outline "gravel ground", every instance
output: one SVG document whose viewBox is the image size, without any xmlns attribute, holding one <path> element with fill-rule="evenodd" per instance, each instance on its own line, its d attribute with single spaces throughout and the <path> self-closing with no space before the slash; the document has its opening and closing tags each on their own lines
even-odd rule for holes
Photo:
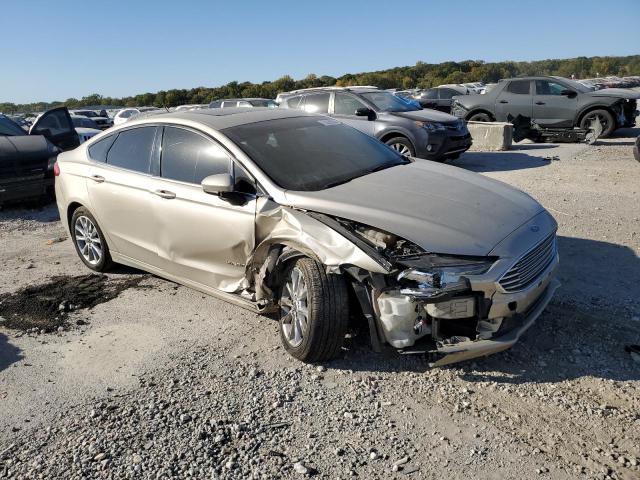
<svg viewBox="0 0 640 480">
<path fill-rule="evenodd" d="M 292 360 L 280 347 L 276 322 L 139 271 L 122 268 L 108 275 L 108 282 L 126 286 L 104 303 L 65 304 L 54 329 L 28 325 L 27 332 L 0 326 L 0 478 L 354 478 L 640 478 L 640 362 L 624 350 L 625 344 L 640 344 L 640 166 L 632 157 L 631 146 L 640 129 L 628 129 L 596 145 L 521 145 L 511 152 L 465 154 L 455 164 L 504 181 L 526 191 L 548 208 L 559 222 L 562 288 L 538 322 L 511 351 L 447 368 L 429 370 L 421 359 L 387 351 L 376 355 L 369 350 L 366 335 L 352 335 L 341 358 L 323 365 L 305 365 Z M 89 273 L 78 260 L 57 219 L 55 208 L 0 211 L 0 295 L 17 294 L 25 287 L 38 288 L 56 276 L 63 277 L 67 299 L 84 283 L 72 279 Z"/>
</svg>

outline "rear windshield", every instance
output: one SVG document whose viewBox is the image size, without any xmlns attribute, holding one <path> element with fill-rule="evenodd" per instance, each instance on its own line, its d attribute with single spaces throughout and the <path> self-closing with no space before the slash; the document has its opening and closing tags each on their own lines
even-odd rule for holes
<svg viewBox="0 0 640 480">
<path fill-rule="evenodd" d="M 0 114 L 0 136 L 22 136 L 28 134 L 20 126 L 10 119 L 4 115 Z"/>
<path fill-rule="evenodd" d="M 278 185 L 286 190 L 305 191 L 314 191 L 321 190 L 382 169 L 409 163 L 407 159 L 377 140 L 355 129 L 327 117 L 314 116 L 279 119 L 236 126 L 221 131 L 231 139 L 256 163 L 258 167 Z"/>
</svg>

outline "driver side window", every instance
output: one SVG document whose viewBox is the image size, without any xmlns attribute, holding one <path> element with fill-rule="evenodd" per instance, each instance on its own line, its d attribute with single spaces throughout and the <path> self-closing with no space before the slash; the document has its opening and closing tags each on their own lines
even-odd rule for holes
<svg viewBox="0 0 640 480">
<path fill-rule="evenodd" d="M 339 115 L 346 115 L 355 116 L 355 113 L 358 108 L 363 108 L 366 106 L 364 104 L 354 97 L 350 95 L 338 92 L 336 92 L 334 102 L 334 114 Z"/>
<path fill-rule="evenodd" d="M 554 95 L 561 96 L 563 91 L 568 90 L 565 86 L 555 82 L 544 80 L 536 80 L 536 95 Z"/>
<path fill-rule="evenodd" d="M 206 176 L 224 173 L 230 173 L 231 159 L 228 153 L 218 144 L 207 138 L 194 132 L 180 128 L 170 127 L 165 127 L 162 144 L 161 169 L 161 177 L 189 183 L 199 184 Z"/>
</svg>

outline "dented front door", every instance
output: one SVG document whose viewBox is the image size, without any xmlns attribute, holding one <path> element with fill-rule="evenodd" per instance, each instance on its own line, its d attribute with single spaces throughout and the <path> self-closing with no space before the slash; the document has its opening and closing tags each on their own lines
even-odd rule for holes
<svg viewBox="0 0 640 480">
<path fill-rule="evenodd" d="M 161 268 L 169 274 L 189 282 L 226 291 L 235 291 L 245 287 L 245 264 L 254 247 L 255 239 L 255 218 L 256 204 L 255 195 L 217 194 L 205 193 L 201 185 L 202 180 L 210 175 L 233 172 L 233 161 L 229 153 L 217 142 L 198 131 L 179 126 L 165 126 L 163 130 L 158 185 L 151 191 L 153 200 L 153 215 L 158 226 L 156 244 Z"/>
<path fill-rule="evenodd" d="M 243 285 L 245 277 L 245 264 L 254 247 L 255 237 L 255 215 L 256 203 L 255 198 L 248 199 L 244 205 L 234 205 L 220 196 L 205 193 L 200 186 L 166 181 L 162 187 L 162 192 L 155 196 L 154 212 L 159 226 L 157 244 L 161 268 L 172 275 L 210 287 L 226 291 L 236 291 Z"/>
</svg>

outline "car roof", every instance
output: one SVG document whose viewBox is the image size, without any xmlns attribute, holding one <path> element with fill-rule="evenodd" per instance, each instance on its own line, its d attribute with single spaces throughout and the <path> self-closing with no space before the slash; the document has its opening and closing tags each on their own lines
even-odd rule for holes
<svg viewBox="0 0 640 480">
<path fill-rule="evenodd" d="M 183 120 L 197 122 L 217 130 L 220 130 L 240 125 L 279 119 L 285 118 L 302 117 L 321 117 L 318 115 L 310 114 L 300 110 L 286 109 L 279 109 L 260 107 L 250 109 L 241 107 L 239 108 L 207 108 L 195 110 L 172 112 L 150 112 L 147 114 L 141 114 L 128 124 L 152 123 L 160 119 L 164 122 L 168 123 L 175 121 L 179 123 Z"/>
</svg>

